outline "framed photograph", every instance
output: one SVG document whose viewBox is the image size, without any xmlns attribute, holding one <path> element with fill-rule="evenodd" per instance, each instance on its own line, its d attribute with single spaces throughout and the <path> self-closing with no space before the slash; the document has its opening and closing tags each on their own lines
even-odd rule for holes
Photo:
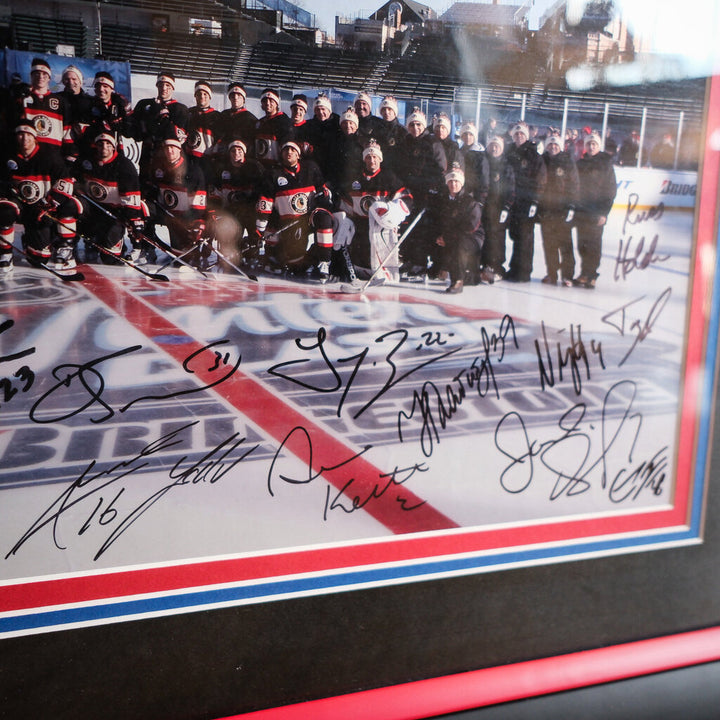
<svg viewBox="0 0 720 720">
<path fill-rule="evenodd" d="M 554 142 L 579 171 L 580 196 L 554 214 L 552 192 L 522 206 L 520 159 L 517 198 L 504 221 L 501 268 L 456 286 L 433 196 L 452 195 L 451 177 L 404 215 L 387 250 L 399 251 L 399 270 L 345 283 L 307 273 L 286 276 L 260 268 L 220 272 L 220 265 L 189 272 L 160 258 L 156 265 L 82 263 L 71 280 L 23 261 L 22 228 L 14 236 L 16 263 L 0 280 L 0 672 L 6 716 L 159 717 L 427 717 L 720 660 L 720 581 L 715 573 L 720 515 L 714 422 L 720 294 L 717 287 L 720 159 L 720 88 L 710 35 L 672 53 L 661 42 L 675 25 L 661 7 L 654 25 L 611 3 L 589 3 L 577 19 L 563 3 L 547 8 L 543 33 L 524 25 L 516 69 L 533 66 L 544 83 L 508 76 L 508 66 L 459 62 L 475 55 L 457 32 L 432 37 L 442 18 L 427 20 L 425 46 L 446 48 L 448 95 L 406 91 L 416 69 L 406 56 L 388 57 L 386 73 L 368 93 L 373 114 L 392 95 L 406 124 L 448 117 L 451 137 L 497 120 L 486 145 L 533 146 L 551 185 L 565 173 L 545 158 Z M 328 93 L 338 114 L 362 87 L 333 87 L 308 75 L 277 95 Z M 569 255 L 554 242 L 559 216 L 570 237 Z M 704 27 L 718 19 L 718 3 L 708 0 L 702 8 Z M 421 272 L 408 268 L 416 247 L 429 248 Z M 610 179 L 608 209 L 588 209 Z M 529 248 L 515 232 L 522 222 L 531 227 Z M 28 691 L 41 680 L 48 691 L 36 697 Z M 6 50 L 6 67 L 25 59 Z M 592 157 L 604 158 L 602 179 Z M 511 51 L 493 44 L 496 59 Z"/>
</svg>

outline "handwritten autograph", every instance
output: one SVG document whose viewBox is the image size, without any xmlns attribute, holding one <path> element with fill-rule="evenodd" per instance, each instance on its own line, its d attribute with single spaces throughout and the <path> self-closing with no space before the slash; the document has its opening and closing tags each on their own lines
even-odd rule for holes
<svg viewBox="0 0 720 720">
<path fill-rule="evenodd" d="M 418 411 L 421 417 L 420 444 L 423 453 L 427 458 L 432 455 L 435 443 L 439 443 L 440 439 L 438 424 L 444 430 L 472 389 L 481 399 L 492 391 L 498 399 L 500 395 L 493 363 L 503 361 L 508 344 L 512 343 L 515 348 L 519 348 L 515 330 L 514 321 L 508 314 L 502 318 L 498 334 L 489 334 L 483 326 L 481 333 L 483 353 L 475 358 L 470 366 L 458 372 L 442 390 L 432 381 L 426 381 L 419 390 L 413 390 L 412 404 L 409 411 L 399 411 L 397 418 L 398 438 L 403 442 L 403 422 L 412 420 Z"/>
<path fill-rule="evenodd" d="M 92 559 L 97 560 L 146 512 L 172 490 L 178 487 L 203 483 L 214 485 L 256 450 L 258 445 L 243 449 L 239 456 L 231 457 L 247 440 L 236 432 L 218 444 L 197 461 L 187 466 L 187 455 L 178 460 L 168 474 L 171 482 L 148 496 L 137 506 L 126 509 L 121 506 L 129 483 L 141 472 L 151 470 L 149 458 L 166 451 L 182 442 L 181 435 L 201 421 L 196 420 L 174 430 L 147 445 L 135 456 L 98 471 L 94 459 L 84 470 L 40 515 L 22 535 L 5 557 L 13 556 L 33 537 L 49 525 L 52 529 L 52 540 L 58 550 L 68 549 L 60 540 L 60 527 L 66 513 L 82 504 L 90 507 L 86 519 L 76 532 L 79 537 L 93 527 L 108 527 L 110 531 Z"/>
<path fill-rule="evenodd" d="M 0 403 L 7 404 L 19 392 L 25 393 L 32 387 L 35 378 L 35 374 L 27 365 L 23 365 L 11 375 L 13 377 L 0 377 Z M 2 356 L 0 356 L 0 363 L 5 362 L 10 362 L 24 358 L 35 353 L 35 347 L 29 347 L 21 351 Z M 13 327 L 14 322 L 11 318 L 0 323 L 0 335 Z"/>
<path fill-rule="evenodd" d="M 498 423 L 495 432 L 495 447 L 510 460 L 500 475 L 500 484 L 507 493 L 517 494 L 525 492 L 535 480 L 537 463 L 555 480 L 548 497 L 552 502 L 563 496 L 571 497 L 591 490 L 593 474 L 599 473 L 601 488 L 607 491 L 610 500 L 615 503 L 638 498 L 645 489 L 657 496 L 662 494 L 666 477 L 668 447 L 664 446 L 649 459 L 636 464 L 634 453 L 641 433 L 643 416 L 633 408 L 637 392 L 636 382 L 625 380 L 617 383 L 609 389 L 604 399 L 601 418 L 601 439 L 599 452 L 593 450 L 592 423 L 586 420 L 587 406 L 579 402 L 563 414 L 557 423 L 559 434 L 542 442 L 531 439 L 522 416 L 516 412 L 507 413 Z M 621 410 L 620 418 L 612 419 L 609 410 L 617 405 Z M 610 468 L 615 462 L 624 465 L 613 474 Z"/>
<path fill-rule="evenodd" d="M 30 419 L 39 424 L 61 422 L 97 405 L 105 412 L 99 416 L 90 418 L 91 423 L 101 423 L 113 417 L 116 412 L 103 398 L 105 387 L 105 381 L 97 366 L 107 361 L 128 355 L 142 349 L 142 345 L 134 345 L 90 361 L 81 365 L 75 364 L 62 364 L 53 369 L 52 375 L 58 381 L 34 403 L 29 414 Z M 227 372 L 205 385 L 168 393 L 143 396 L 133 399 L 116 411 L 123 413 L 138 402 L 149 400 L 161 400 L 200 392 L 218 385 L 231 377 L 240 368 L 241 356 L 231 365 L 229 353 L 222 353 L 213 349 L 229 342 L 223 339 L 208 344 L 190 354 L 183 362 L 185 372 L 192 375 L 201 367 L 208 372 L 216 372 L 219 368 L 228 367 Z M 51 398 L 56 399 L 65 390 L 77 390 L 79 385 L 87 399 L 81 406 L 73 408 L 63 414 L 45 407 Z"/>
<path fill-rule="evenodd" d="M 267 486 L 270 496 L 275 496 L 274 485 L 280 481 L 292 485 L 308 485 L 324 474 L 342 468 L 351 476 L 335 493 L 329 484 L 326 491 L 322 520 L 327 521 L 330 511 L 337 510 L 349 514 L 365 507 L 371 502 L 379 499 L 392 490 L 405 484 L 418 472 L 425 472 L 430 469 L 423 463 L 417 464 L 402 468 L 396 466 L 390 473 L 378 473 L 376 481 L 371 477 L 369 485 L 366 479 L 353 475 L 352 463 L 372 449 L 372 445 L 366 445 L 360 452 L 353 454 L 333 465 L 327 465 L 320 463 L 317 470 L 312 439 L 308 430 L 301 426 L 296 426 L 287 434 L 274 456 L 270 466 L 267 478 Z M 293 454 L 301 457 L 304 464 L 302 476 L 296 476 L 288 469 L 283 469 L 284 451 L 288 445 L 293 445 Z M 424 505 L 425 501 L 412 503 L 408 497 L 398 493 L 394 499 L 402 511 L 412 511 Z"/>
</svg>

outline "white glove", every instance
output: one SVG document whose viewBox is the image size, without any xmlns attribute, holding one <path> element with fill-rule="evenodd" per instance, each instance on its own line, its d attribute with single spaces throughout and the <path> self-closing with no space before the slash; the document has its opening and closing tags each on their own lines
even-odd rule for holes
<svg viewBox="0 0 720 720">
<path fill-rule="evenodd" d="M 564 222 L 568 223 L 572 222 L 572 221 L 574 217 L 574 211 L 573 209 L 569 209 L 567 215 Z"/>
<path fill-rule="evenodd" d="M 536 214 L 537 209 L 537 205 L 534 203 L 530 205 L 528 212 L 528 218 L 534 218 Z"/>
<path fill-rule="evenodd" d="M 355 226 L 351 219 L 347 217 L 346 212 L 337 212 L 333 214 L 333 249 L 338 250 L 350 246 L 355 232 Z"/>
<path fill-rule="evenodd" d="M 508 211 L 504 209 L 500 212 L 499 221 L 500 224 L 504 224 L 507 220 L 508 216 Z"/>
<path fill-rule="evenodd" d="M 382 227 L 388 229 L 396 229 L 409 213 L 408 208 L 402 200 L 398 199 L 390 202 L 377 201 L 370 206 L 369 215 Z"/>
</svg>

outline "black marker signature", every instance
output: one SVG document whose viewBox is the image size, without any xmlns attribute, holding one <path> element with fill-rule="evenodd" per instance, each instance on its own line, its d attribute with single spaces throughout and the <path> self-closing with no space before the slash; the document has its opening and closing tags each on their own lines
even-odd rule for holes
<svg viewBox="0 0 720 720">
<path fill-rule="evenodd" d="M 257 445 L 244 449 L 240 456 L 230 457 L 246 440 L 236 433 L 225 439 L 188 467 L 183 467 L 187 460 L 187 455 L 177 461 L 167 475 L 173 481 L 155 492 L 129 511 L 122 507 L 122 500 L 127 488 L 127 481 L 140 472 L 150 470 L 148 458 L 168 450 L 182 441 L 180 435 L 200 422 L 193 421 L 170 432 L 144 447 L 138 455 L 96 472 L 96 461 L 92 461 L 78 478 L 38 517 L 7 554 L 5 560 L 17 553 L 25 543 L 47 526 L 52 526 L 52 539 L 56 548 L 62 550 L 67 548 L 59 540 L 60 525 L 65 513 L 82 503 L 94 505 L 76 534 L 80 537 L 93 526 L 110 527 L 110 533 L 100 546 L 93 559 L 97 560 L 146 512 L 174 488 L 202 483 L 213 485 L 225 477 L 235 467 L 257 449 Z"/>
<path fill-rule="evenodd" d="M 11 377 L 0 377 L 0 403 L 7 404 L 19 392 L 25 393 L 31 388 L 34 382 L 35 375 L 28 365 L 23 365 L 13 373 Z M 23 350 L 0 357 L 0 363 L 5 362 L 10 362 L 21 359 L 35 353 L 35 347 L 30 347 Z M 11 318 L 0 323 L 0 334 L 13 327 L 15 323 Z"/>
<path fill-rule="evenodd" d="M 440 388 L 433 382 L 427 380 L 419 390 L 413 390 L 411 410 L 398 412 L 397 421 L 398 434 L 400 442 L 404 442 L 403 431 L 403 422 L 413 419 L 418 412 L 421 416 L 420 443 L 423 454 L 428 458 L 432 455 L 435 444 L 440 442 L 438 423 L 443 431 L 472 390 L 481 399 L 491 392 L 499 399 L 500 395 L 493 363 L 503 361 L 509 343 L 518 348 L 514 322 L 510 316 L 506 314 L 501 321 L 499 333 L 488 334 L 484 326 L 481 330 L 483 354 L 475 358 L 469 367 L 462 370 L 453 377 L 451 382 Z"/>
<path fill-rule="evenodd" d="M 279 481 L 293 485 L 308 485 L 327 472 L 345 468 L 349 475 L 353 474 L 352 463 L 371 449 L 372 445 L 365 446 L 360 452 L 350 455 L 339 463 L 327 466 L 321 463 L 318 471 L 313 470 L 315 464 L 313 443 L 310 434 L 306 428 L 297 425 L 288 433 L 275 454 L 268 473 L 267 486 L 270 495 L 275 497 L 274 484 Z M 395 467 L 393 471 L 388 473 L 378 473 L 377 479 L 369 489 L 359 490 L 360 485 L 365 485 L 365 482 L 360 483 L 356 477 L 350 477 L 335 494 L 330 485 L 327 486 L 323 514 L 323 520 L 327 521 L 330 510 L 340 510 L 348 514 L 363 508 L 369 503 L 382 497 L 392 489 L 402 486 L 417 472 L 426 472 L 429 468 L 421 463 L 404 468 Z M 300 454 L 305 465 L 302 476 L 298 477 L 282 469 L 283 450 L 291 441 L 295 447 L 298 441 L 303 445 Z M 403 511 L 412 511 L 425 504 L 425 501 L 411 504 L 408 497 L 398 494 L 394 498 Z M 299 456 L 296 446 L 292 454 Z"/>
<path fill-rule="evenodd" d="M 582 389 L 582 382 L 581 363 L 584 368 L 587 381 L 591 379 L 590 366 L 588 348 L 582 340 L 582 325 L 570 325 L 569 341 L 564 348 L 560 342 L 556 342 L 556 350 L 558 373 L 558 379 L 562 382 L 564 368 L 569 367 L 575 393 L 580 396 Z M 552 356 L 546 330 L 545 323 L 541 321 L 541 327 L 543 348 L 541 349 L 540 341 L 535 340 L 535 346 L 541 383 L 541 388 L 544 392 L 546 384 L 553 388 L 556 382 Z M 602 352 L 602 343 L 592 339 L 589 346 L 590 354 L 597 356 L 602 369 L 606 369 Z M 561 329 L 558 334 L 562 333 L 565 329 Z M 543 360 L 543 351 L 546 356 Z"/>
<path fill-rule="evenodd" d="M 103 412 L 100 416 L 89 418 L 92 423 L 102 423 L 115 415 L 116 411 L 102 397 L 106 387 L 104 378 L 97 366 L 107 361 L 131 354 L 141 349 L 142 345 L 134 345 L 90 361 L 82 365 L 72 364 L 61 364 L 52 371 L 52 375 L 58 382 L 42 395 L 33 405 L 29 414 L 31 420 L 39 424 L 47 424 L 66 420 L 98 404 Z M 187 374 L 196 374 L 196 367 L 212 373 L 222 366 L 228 366 L 228 371 L 209 384 L 184 390 L 138 397 L 116 410 L 122 414 L 135 404 L 142 401 L 167 399 L 195 393 L 214 387 L 231 377 L 237 370 L 241 362 L 241 356 L 231 365 L 229 353 L 223 354 L 213 348 L 227 343 L 229 340 L 221 340 L 210 343 L 191 353 L 183 362 L 183 368 Z M 79 385 L 87 398 L 82 405 L 62 414 L 57 414 L 50 411 L 43 412 L 43 406 L 50 398 L 54 398 L 65 389 L 77 389 Z"/>
<path fill-rule="evenodd" d="M 638 389 L 633 381 L 625 380 L 613 385 L 604 398 L 600 429 L 601 440 L 599 452 L 593 450 L 593 438 L 594 424 L 586 419 L 587 406 L 583 403 L 576 404 L 562 415 L 557 424 L 559 433 L 551 439 L 541 442 L 530 437 L 522 416 L 516 412 L 507 413 L 498 423 L 495 433 L 495 447 L 510 461 L 501 473 L 500 484 L 508 493 L 519 494 L 528 489 L 535 479 L 537 463 L 555 479 L 548 498 L 553 501 L 564 495 L 570 497 L 587 492 L 592 486 L 591 475 L 599 472 L 601 489 L 607 490 L 610 500 L 615 503 L 638 498 L 643 489 L 648 489 L 657 496 L 662 492 L 665 473 L 667 447 L 663 447 L 648 461 L 644 461 L 631 469 L 635 461 L 633 455 L 642 428 L 643 416 L 632 408 Z M 609 480 L 611 463 L 626 464 Z M 619 406 L 622 410 L 619 418 L 610 418 L 610 406 Z"/>
<path fill-rule="evenodd" d="M 635 270 L 643 270 L 653 264 L 661 263 L 666 261 L 671 257 L 668 255 L 660 255 L 656 254 L 656 250 L 659 239 L 659 237 L 656 233 L 648 249 L 644 251 L 645 238 L 641 237 L 633 253 L 631 253 L 631 246 L 632 236 L 626 240 L 620 239 L 613 275 L 615 281 L 625 280 L 630 273 Z"/>
<path fill-rule="evenodd" d="M 635 331 L 636 335 L 631 346 L 617 366 L 622 366 L 640 342 L 645 340 L 652 330 L 654 325 L 671 296 L 673 290 L 669 287 L 664 290 L 653 304 L 645 318 L 636 318 L 630 321 L 627 310 L 633 305 L 643 300 L 644 296 L 625 304 L 603 316 L 602 321 L 617 329 L 621 336 L 625 335 L 627 322 L 628 324 L 627 331 Z"/>
<path fill-rule="evenodd" d="M 301 366 L 311 361 L 314 357 L 305 357 L 276 364 L 266 371 L 271 375 L 276 376 L 310 390 L 320 393 L 335 393 L 341 391 L 336 413 L 339 418 L 349 392 L 370 352 L 370 348 L 366 347 L 357 354 L 346 358 L 338 358 L 335 362 L 328 356 L 325 346 L 328 331 L 323 327 L 319 327 L 315 340 L 306 344 L 300 339 L 295 340 L 296 348 L 308 354 L 317 351 L 328 373 L 318 373 L 319 377 L 317 381 L 311 381 L 300 376 L 295 377 L 286 373 L 286 368 Z M 399 373 L 394 357 L 406 344 L 409 338 L 409 332 L 403 328 L 384 333 L 375 339 L 375 343 L 381 344 L 391 340 L 392 344 L 384 356 L 384 363 L 388 371 L 388 375 L 383 385 L 353 416 L 355 420 L 392 388 L 417 372 L 458 352 L 463 348 L 458 348 L 434 355 L 403 372 Z M 345 384 L 335 364 L 353 363 L 349 378 Z"/>
<path fill-rule="evenodd" d="M 637 211 L 637 207 L 639 203 L 639 194 L 629 192 L 624 221 L 623 219 L 622 235 L 626 234 L 627 225 L 635 225 L 652 220 L 659 220 L 663 217 L 665 206 L 661 201 L 658 206 L 650 206 L 648 210 L 644 211 Z"/>
</svg>

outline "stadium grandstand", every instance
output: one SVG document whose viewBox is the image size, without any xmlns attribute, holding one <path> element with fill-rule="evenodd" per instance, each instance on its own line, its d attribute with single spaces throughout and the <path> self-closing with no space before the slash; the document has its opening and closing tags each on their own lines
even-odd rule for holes
<svg viewBox="0 0 720 720">
<path fill-rule="evenodd" d="M 237 79 L 252 89 L 273 85 L 288 93 L 297 88 L 333 88 L 350 93 L 365 90 L 376 96 L 390 94 L 430 110 L 451 105 L 458 116 L 490 115 L 511 121 L 521 115 L 538 124 L 555 122 L 566 111 L 583 114 L 576 122 L 599 123 L 611 103 L 613 127 L 627 131 L 636 128 L 643 117 L 649 117 L 657 127 L 675 127 L 680 117 L 686 132 L 697 132 L 701 126 L 705 85 L 703 79 L 685 79 L 680 82 L 642 82 L 618 88 L 600 84 L 581 89 L 568 87 L 565 75 L 570 63 L 599 67 L 604 63 L 632 59 L 631 39 L 615 32 L 602 12 L 611 3 L 591 3 L 589 9 L 595 12 L 588 25 L 569 28 L 557 6 L 546 14 L 542 28 L 530 33 L 522 7 L 500 11 L 494 4 L 458 2 L 440 17 L 428 12 L 424 21 L 401 23 L 402 15 L 420 17 L 425 7 L 416 2 L 388 2 L 367 20 L 391 26 L 384 42 L 371 52 L 366 45 L 353 48 L 347 39 L 337 45 L 316 27 L 312 13 L 284 0 L 37 0 L 31 4 L 7 0 L 0 16 L 0 27 L 6 48 L 128 62 L 133 74 L 154 75 L 163 68 L 191 81 L 202 78 L 219 85 Z M 612 54 L 600 56 L 601 40 L 612 47 Z M 500 24 L 493 30 L 494 16 Z"/>
</svg>

